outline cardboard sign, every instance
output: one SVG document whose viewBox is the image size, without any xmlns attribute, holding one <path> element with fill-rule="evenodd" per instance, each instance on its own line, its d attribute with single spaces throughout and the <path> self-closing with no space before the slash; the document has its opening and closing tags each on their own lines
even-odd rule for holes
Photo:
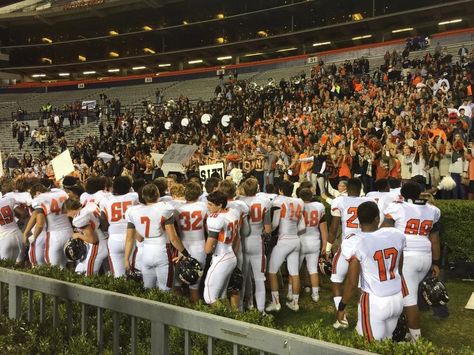
<svg viewBox="0 0 474 355">
<path fill-rule="evenodd" d="M 170 163 L 183 164 L 187 162 L 198 148 L 199 147 L 195 145 L 177 144 L 171 144 L 170 146 L 162 158 L 164 163 Z"/>
<path fill-rule="evenodd" d="M 55 157 L 51 162 L 56 180 L 58 181 L 62 179 L 66 176 L 74 171 L 74 167 L 70 154 L 69 150 L 67 150 Z"/>
<path fill-rule="evenodd" d="M 166 176 L 171 172 L 177 172 L 185 174 L 186 170 L 182 164 L 172 163 L 164 163 L 161 168 L 163 172 L 164 176 Z"/>
<path fill-rule="evenodd" d="M 215 164 L 205 165 L 199 166 L 199 173 L 201 180 L 203 183 L 209 178 L 210 178 L 213 173 L 216 172 L 220 174 L 221 178 L 225 178 L 224 169 L 224 164 L 222 163 L 219 163 Z"/>
<path fill-rule="evenodd" d="M 0 151 L 0 177 L 3 177 L 4 173 L 3 166 L 3 162 L 2 157 L 3 153 Z"/>
<path fill-rule="evenodd" d="M 163 158 L 164 154 L 162 154 L 155 152 L 151 152 L 150 154 L 154 162 L 154 166 L 158 166 L 159 163 L 162 158 Z"/>
</svg>

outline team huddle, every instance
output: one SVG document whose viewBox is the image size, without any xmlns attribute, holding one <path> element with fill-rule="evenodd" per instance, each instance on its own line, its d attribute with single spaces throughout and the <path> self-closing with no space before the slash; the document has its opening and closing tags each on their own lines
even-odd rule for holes
<svg viewBox="0 0 474 355">
<path fill-rule="evenodd" d="M 68 182 L 64 179 L 62 189 L 49 186 L 49 180 L 31 179 L 14 181 L 3 179 L 0 203 L 0 258 L 22 262 L 26 259 L 33 267 L 46 264 L 64 268 L 73 265 L 76 272 L 88 276 L 109 271 L 114 277 L 128 276 L 134 278 L 141 275 L 144 287 L 189 294 L 192 303 L 202 299 L 211 305 L 226 297 L 232 306 L 242 311 L 256 307 L 261 313 L 281 310 L 279 272 L 285 261 L 288 272 L 288 290 L 286 306 L 295 312 L 299 310 L 300 275 L 303 264 L 308 270 L 312 301 L 319 302 L 319 273 L 330 275 L 334 302 L 337 313 L 334 327 L 343 329 L 349 326 L 345 308 L 359 288 L 361 294 L 358 307 L 357 331 L 370 340 L 391 338 L 403 311 L 406 317 L 408 329 L 403 336 L 416 341 L 420 336 L 420 319 L 417 303 L 418 289 L 428 275 L 438 276 L 440 255 L 439 236 L 440 209 L 420 199 L 421 187 L 415 182 L 407 182 L 401 187 L 390 187 L 388 181 L 383 179 L 377 182 L 378 191 L 362 196 L 360 179 L 350 179 L 343 184 L 347 187 L 331 203 L 331 221 L 329 231 L 325 206 L 315 198 L 315 186 L 305 180 L 297 187 L 290 181 L 283 180 L 276 191 L 273 185 L 266 185 L 266 192 L 260 192 L 259 181 L 250 176 L 237 185 L 231 180 L 212 177 L 205 182 L 205 193 L 198 176 L 192 176 L 186 184 L 178 184 L 173 177 L 159 178 L 147 184 L 142 180 L 132 182 L 129 177 L 119 176 L 112 180 L 101 177 L 90 177 L 83 188 L 77 181 Z M 266 279 L 271 291 L 270 301 L 267 305 Z M 333 257 L 338 235 L 342 235 L 340 245 Z M 438 299 L 439 303 L 448 302 L 446 293 Z"/>
</svg>

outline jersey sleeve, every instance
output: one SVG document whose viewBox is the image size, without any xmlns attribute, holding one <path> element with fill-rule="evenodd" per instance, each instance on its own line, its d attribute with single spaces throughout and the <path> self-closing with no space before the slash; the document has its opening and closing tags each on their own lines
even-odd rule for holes
<svg viewBox="0 0 474 355">
<path fill-rule="evenodd" d="M 434 208 L 435 210 L 433 223 L 435 223 L 439 222 L 441 214 L 441 213 L 440 209 L 434 206 Z"/>
<path fill-rule="evenodd" d="M 337 217 L 341 217 L 342 215 L 342 211 L 341 200 L 340 198 L 336 198 L 332 201 L 331 206 L 331 215 Z"/>
<path fill-rule="evenodd" d="M 162 210 L 162 219 L 164 219 L 166 225 L 166 222 L 174 222 L 175 209 L 174 208 L 171 204 L 167 203 L 167 207 Z"/>
<path fill-rule="evenodd" d="M 43 213 L 45 215 L 47 215 L 47 207 L 44 203 L 43 199 L 42 199 L 38 197 L 32 200 L 32 208 L 36 211 Z"/>
<path fill-rule="evenodd" d="M 399 216 L 400 212 L 400 207 L 398 203 L 392 202 L 387 206 L 383 212 L 385 220 L 386 219 L 397 220 Z"/>
<path fill-rule="evenodd" d="M 131 208 L 127 209 L 127 210 L 125 214 L 125 219 L 127 223 L 129 223 L 134 224 L 133 219 L 132 213 L 133 209 L 134 208 Z"/>
<path fill-rule="evenodd" d="M 91 218 L 91 212 L 83 208 L 80 212 L 73 220 L 73 226 L 77 228 L 84 228 L 88 226 L 90 222 Z"/>
<path fill-rule="evenodd" d="M 207 227 L 209 232 L 219 233 L 224 227 L 225 221 L 224 223 L 224 218 L 223 218 L 220 216 L 212 216 L 207 219 Z"/>
</svg>

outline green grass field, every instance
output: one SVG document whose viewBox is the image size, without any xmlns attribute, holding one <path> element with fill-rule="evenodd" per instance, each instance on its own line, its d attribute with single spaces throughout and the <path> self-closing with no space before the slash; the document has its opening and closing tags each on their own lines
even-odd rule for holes
<svg viewBox="0 0 474 355">
<path fill-rule="evenodd" d="M 449 307 L 450 316 L 446 319 L 441 319 L 433 316 L 431 310 L 422 313 L 422 335 L 438 347 L 458 349 L 465 347 L 469 347 L 474 351 L 474 310 L 468 310 L 464 308 L 472 292 L 474 292 L 474 282 L 451 281 L 446 283 L 450 298 Z M 330 283 L 326 280 L 325 281 L 320 291 L 320 300 L 317 304 L 312 301 L 309 293 L 302 292 L 300 299 L 300 311 L 296 313 L 283 306 L 279 313 L 274 313 L 275 322 L 281 330 L 285 330 L 289 326 L 297 328 L 317 321 L 322 320 L 323 324 L 330 326 L 335 320 L 335 315 L 334 304 L 332 299 Z M 348 336 L 353 332 L 357 319 L 357 307 L 356 300 L 354 299 L 348 307 L 348 317 L 351 327 L 347 330 L 341 331 Z M 281 290 L 280 297 L 283 305 L 286 295 L 286 290 Z"/>
</svg>

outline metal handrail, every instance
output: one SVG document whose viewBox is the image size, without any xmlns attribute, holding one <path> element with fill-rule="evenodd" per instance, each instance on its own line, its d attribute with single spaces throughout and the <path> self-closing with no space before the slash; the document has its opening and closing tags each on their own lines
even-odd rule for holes
<svg viewBox="0 0 474 355">
<path fill-rule="evenodd" d="M 8 316 L 13 319 L 20 319 L 22 312 L 22 290 L 28 290 L 28 321 L 33 320 L 33 292 L 41 292 L 40 312 L 44 318 L 45 294 L 53 296 L 53 326 L 59 326 L 58 305 L 59 298 L 67 300 L 68 319 L 72 319 L 72 309 L 71 302 L 78 302 L 82 304 L 81 331 L 86 332 L 87 313 L 84 305 L 97 307 L 97 344 L 103 344 L 103 310 L 109 310 L 113 312 L 113 344 L 114 354 L 119 354 L 119 314 L 124 314 L 131 317 L 132 327 L 136 330 L 137 317 L 151 321 L 151 354 L 169 355 L 168 339 L 169 335 L 169 327 L 174 327 L 184 330 L 185 340 L 184 354 L 191 354 L 191 340 L 190 333 L 199 333 L 208 337 L 208 354 L 212 354 L 214 350 L 214 340 L 219 339 L 233 344 L 233 353 L 238 354 L 240 345 L 258 350 L 262 353 L 285 354 L 371 354 L 367 352 L 338 345 L 248 323 L 176 306 L 76 284 L 4 268 L 0 268 L 0 313 L 3 309 L 4 284 L 8 284 Z M 136 353 L 137 335 L 133 330 L 131 334 L 132 354 Z"/>
</svg>

